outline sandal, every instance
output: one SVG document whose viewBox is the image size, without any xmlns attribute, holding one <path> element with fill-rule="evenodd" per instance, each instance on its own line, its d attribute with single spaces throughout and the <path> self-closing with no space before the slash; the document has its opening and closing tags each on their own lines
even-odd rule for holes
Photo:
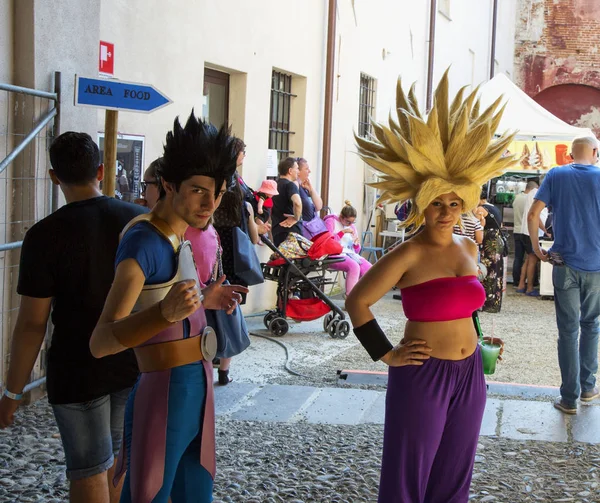
<svg viewBox="0 0 600 503">
<path fill-rule="evenodd" d="M 219 368 L 220 364 L 220 358 L 216 357 L 212 360 L 213 369 L 214 368 Z"/>
<path fill-rule="evenodd" d="M 219 385 L 226 385 L 232 382 L 234 380 L 229 377 L 229 370 L 218 370 L 218 381 Z"/>
</svg>

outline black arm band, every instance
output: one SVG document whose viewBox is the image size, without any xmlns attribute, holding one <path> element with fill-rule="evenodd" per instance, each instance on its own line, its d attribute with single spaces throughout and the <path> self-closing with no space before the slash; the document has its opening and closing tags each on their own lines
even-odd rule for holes
<svg viewBox="0 0 600 503">
<path fill-rule="evenodd" d="M 354 332 L 359 341 L 363 346 L 374 361 L 377 361 L 391 350 L 393 346 L 380 327 L 375 319 L 373 319 L 359 327 L 354 327 Z"/>
</svg>

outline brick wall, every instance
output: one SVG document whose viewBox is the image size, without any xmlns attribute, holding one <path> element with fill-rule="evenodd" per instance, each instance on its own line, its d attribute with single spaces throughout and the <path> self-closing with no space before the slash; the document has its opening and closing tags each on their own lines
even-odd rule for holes
<svg viewBox="0 0 600 503">
<path fill-rule="evenodd" d="M 595 90 L 600 90 L 600 0 L 520 0 L 517 17 L 515 60 L 515 81 L 527 94 L 535 99 L 543 91 L 555 86 L 566 86 L 562 88 L 548 91 L 538 100 L 554 114 L 572 124 L 591 127 L 600 135 L 600 104 L 596 99 L 589 101 L 589 96 L 593 95 Z M 593 88 L 584 94 L 580 85 Z M 560 96 L 560 100 L 549 97 Z"/>
</svg>

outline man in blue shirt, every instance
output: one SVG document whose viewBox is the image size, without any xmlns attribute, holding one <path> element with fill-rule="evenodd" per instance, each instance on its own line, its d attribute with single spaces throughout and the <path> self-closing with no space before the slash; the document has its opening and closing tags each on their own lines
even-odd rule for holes
<svg viewBox="0 0 600 503">
<path fill-rule="evenodd" d="M 567 414 L 577 414 L 577 398 L 589 402 L 600 395 L 595 378 L 598 367 L 598 344 L 600 305 L 600 206 L 600 170 L 595 165 L 598 160 L 598 141 L 593 137 L 582 137 L 574 140 L 572 146 L 572 164 L 554 168 L 546 175 L 527 217 L 533 249 L 540 260 L 554 263 L 553 280 L 558 334 L 558 355 L 562 381 L 560 390 L 561 396 L 553 403 L 556 408 Z M 547 205 L 553 207 L 554 244 L 549 251 L 541 250 L 536 231 L 540 214 Z M 578 342 L 580 328 L 582 337 Z"/>
</svg>

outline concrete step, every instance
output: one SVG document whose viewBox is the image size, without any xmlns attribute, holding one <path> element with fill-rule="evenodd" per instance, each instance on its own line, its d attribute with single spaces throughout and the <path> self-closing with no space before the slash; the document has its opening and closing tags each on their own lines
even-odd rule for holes
<svg viewBox="0 0 600 503">
<path fill-rule="evenodd" d="M 233 382 L 226 386 L 215 386 L 216 415 L 221 417 L 246 421 L 285 422 L 306 422 L 314 424 L 353 425 L 364 423 L 383 424 L 385 411 L 385 392 L 347 388 L 322 388 L 292 385 L 257 385 L 245 382 Z M 488 397 L 480 433 L 484 436 L 497 436 L 519 440 L 535 440 L 557 442 L 575 441 L 600 444 L 600 403 L 581 404 L 577 416 L 568 416 L 555 409 L 550 400 L 542 401 L 527 399 L 503 399 Z M 534 389 L 529 389 L 535 397 Z"/>
</svg>

